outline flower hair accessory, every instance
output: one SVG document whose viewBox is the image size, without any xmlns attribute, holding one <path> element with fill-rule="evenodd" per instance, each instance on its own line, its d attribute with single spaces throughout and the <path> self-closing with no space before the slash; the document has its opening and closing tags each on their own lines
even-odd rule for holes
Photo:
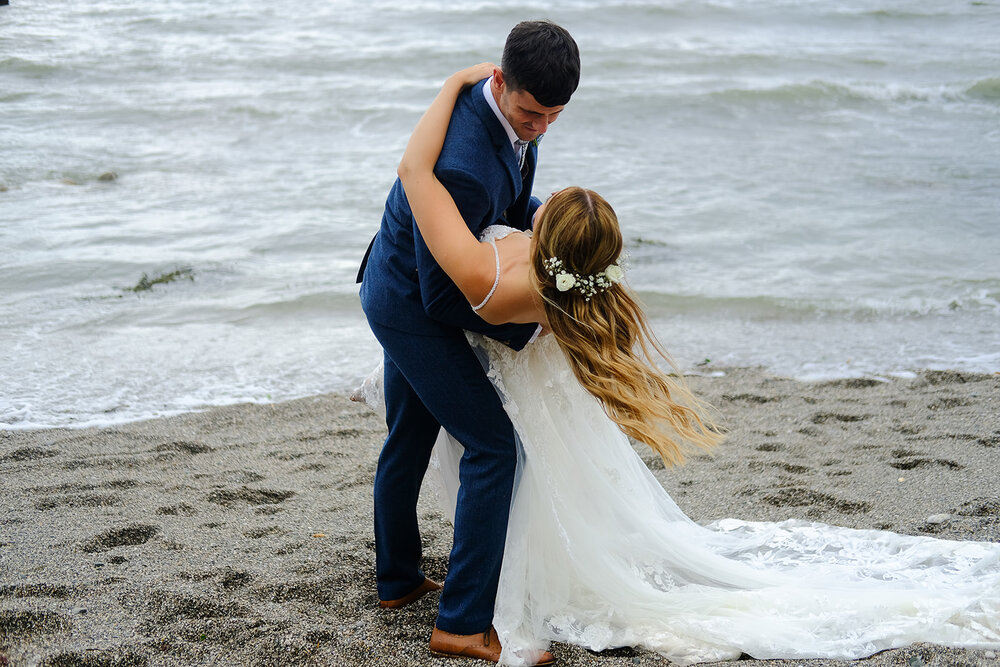
<svg viewBox="0 0 1000 667">
<path fill-rule="evenodd" d="M 542 263 L 550 276 L 554 276 L 556 289 L 561 292 L 573 290 L 581 294 L 587 302 L 595 294 L 605 291 L 624 279 L 624 271 L 621 266 L 621 257 L 602 271 L 584 276 L 579 274 L 565 271 L 563 261 L 556 257 L 551 257 Z"/>
</svg>

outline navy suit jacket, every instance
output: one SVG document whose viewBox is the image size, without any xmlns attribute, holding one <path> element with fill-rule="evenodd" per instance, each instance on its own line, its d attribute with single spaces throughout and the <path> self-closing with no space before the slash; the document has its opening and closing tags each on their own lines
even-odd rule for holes
<svg viewBox="0 0 1000 667">
<path fill-rule="evenodd" d="M 363 276 L 361 297 L 366 316 L 383 326 L 420 335 L 443 335 L 459 328 L 484 334 L 519 350 L 530 340 L 537 327 L 533 324 L 490 325 L 476 315 L 458 288 L 437 264 L 420 235 L 401 184 L 397 178 L 388 196 L 380 228 L 361 267 L 359 278 Z M 436 175 L 451 194 L 468 227 L 477 237 L 485 227 L 498 222 L 526 231 L 540 202 L 530 195 L 537 157 L 537 146 L 529 144 L 526 160 L 527 172 L 523 179 L 506 132 L 484 97 L 481 82 L 460 93 L 451 119 L 442 151 L 435 168 Z"/>
</svg>

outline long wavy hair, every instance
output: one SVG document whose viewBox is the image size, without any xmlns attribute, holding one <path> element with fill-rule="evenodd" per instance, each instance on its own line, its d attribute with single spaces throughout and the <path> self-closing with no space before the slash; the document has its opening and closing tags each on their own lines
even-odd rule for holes
<svg viewBox="0 0 1000 667">
<path fill-rule="evenodd" d="M 621 281 L 589 296 L 579 289 L 558 290 L 555 275 L 550 275 L 551 257 L 561 261 L 559 272 L 593 277 L 617 262 L 622 253 L 623 241 L 615 211 L 601 196 L 589 190 L 573 186 L 552 195 L 535 227 L 531 259 L 531 273 L 541 296 L 550 327 L 581 385 L 600 402 L 611 419 L 628 435 L 654 449 L 668 465 L 682 463 L 687 452 L 711 449 L 723 439 L 720 429 L 707 418 L 708 408 L 688 390 L 680 373 L 650 329 L 647 318 L 630 289 Z M 654 353 L 668 362 L 675 374 L 670 375 L 657 368 Z"/>
</svg>

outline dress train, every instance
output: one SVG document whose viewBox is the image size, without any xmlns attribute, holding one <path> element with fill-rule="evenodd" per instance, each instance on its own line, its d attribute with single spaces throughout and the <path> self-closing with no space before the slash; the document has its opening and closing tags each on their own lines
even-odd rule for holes
<svg viewBox="0 0 1000 667">
<path fill-rule="evenodd" d="M 744 652 L 756 658 L 857 658 L 915 642 L 984 648 L 1000 648 L 1000 544 L 941 540 L 874 530 L 858 530 L 796 520 L 773 523 L 725 519 L 702 527 L 679 509 L 594 398 L 579 385 L 555 339 L 547 335 L 518 353 L 481 336 L 472 340 L 489 354 L 488 374 L 502 397 L 523 449 L 523 459 L 511 513 L 494 619 L 504 649 L 503 664 L 525 665 L 552 640 L 598 650 L 619 646 L 643 646 L 681 665 L 737 658 Z"/>
<path fill-rule="evenodd" d="M 972 648 L 1000 648 L 1000 544 L 903 535 L 885 531 L 852 529 L 799 520 L 771 523 L 723 519 L 702 527 L 685 515 L 655 478 L 599 403 L 579 385 L 555 339 L 546 335 L 517 353 L 487 338 L 469 333 L 470 343 L 479 349 L 519 439 L 519 462 L 493 622 L 503 647 L 501 665 L 529 665 L 552 642 L 574 644 L 596 651 L 622 646 L 645 647 L 680 665 L 739 658 L 743 652 L 757 658 L 819 658 L 854 659 L 917 642 Z M 427 480 L 436 490 L 446 516 L 453 518 L 462 446 L 442 430 L 434 449 Z M 360 391 L 370 406 L 383 411 L 379 371 L 374 372 Z"/>
</svg>

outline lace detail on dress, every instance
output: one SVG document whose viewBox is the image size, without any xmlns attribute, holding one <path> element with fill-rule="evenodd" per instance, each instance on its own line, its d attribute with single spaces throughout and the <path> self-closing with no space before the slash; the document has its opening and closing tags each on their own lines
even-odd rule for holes
<svg viewBox="0 0 1000 667">
<path fill-rule="evenodd" d="M 490 242 L 499 240 L 513 233 L 519 233 L 522 231 L 506 225 L 495 224 L 487 227 L 482 230 L 479 237 L 479 240 L 485 242 Z"/>
</svg>

